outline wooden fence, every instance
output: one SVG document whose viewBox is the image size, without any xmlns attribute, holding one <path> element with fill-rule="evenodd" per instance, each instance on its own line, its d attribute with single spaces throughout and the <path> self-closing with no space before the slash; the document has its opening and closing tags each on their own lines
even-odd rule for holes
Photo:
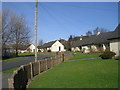
<svg viewBox="0 0 120 90">
<path fill-rule="evenodd" d="M 10 90 L 12 89 L 16 90 L 21 89 L 23 90 L 24 89 L 26 90 L 28 83 L 30 83 L 33 78 L 34 77 L 47 70 L 57 65 L 67 59 L 71 57 L 72 55 L 72 53 L 65 53 L 67 54 L 62 54 L 58 56 L 52 58 L 48 58 L 43 60 L 39 60 L 34 62 L 31 62 L 28 64 L 20 66 L 16 71 L 15 70 L 11 78 L 8 79 L 8 86 Z"/>
</svg>

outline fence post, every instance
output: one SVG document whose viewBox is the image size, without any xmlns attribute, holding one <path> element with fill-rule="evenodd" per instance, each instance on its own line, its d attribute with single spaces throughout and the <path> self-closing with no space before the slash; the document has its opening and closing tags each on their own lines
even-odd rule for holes
<svg viewBox="0 0 120 90">
<path fill-rule="evenodd" d="M 38 61 L 39 65 L 39 75 L 40 73 L 40 61 Z"/>
<path fill-rule="evenodd" d="M 53 58 L 52 57 L 50 58 L 51 62 L 51 69 L 53 66 Z"/>
<path fill-rule="evenodd" d="M 46 71 L 47 69 L 47 59 L 45 59 L 46 67 Z"/>
<path fill-rule="evenodd" d="M 32 67 L 32 63 L 30 61 L 31 71 L 31 80 L 33 78 L 33 74 Z"/>
<path fill-rule="evenodd" d="M 64 62 L 64 54 L 62 54 L 62 62 Z"/>
<path fill-rule="evenodd" d="M 59 62 L 62 62 L 63 61 L 62 56 L 63 53 L 61 51 L 60 57 L 61 61 Z"/>
</svg>

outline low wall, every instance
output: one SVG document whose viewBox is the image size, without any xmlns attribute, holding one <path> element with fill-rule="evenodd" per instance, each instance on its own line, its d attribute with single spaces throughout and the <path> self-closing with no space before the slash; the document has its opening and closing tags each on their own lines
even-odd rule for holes
<svg viewBox="0 0 120 90">
<path fill-rule="evenodd" d="M 28 64 L 20 66 L 16 71 L 15 70 L 11 78 L 8 79 L 8 85 L 9 89 L 13 89 L 15 90 L 22 89 L 22 90 L 27 88 L 28 82 L 30 82 L 32 79 L 34 77 L 47 70 L 57 65 L 67 59 L 71 57 L 72 55 L 72 53 L 64 53 L 66 54 L 62 54 L 60 55 L 55 57 L 42 60 L 37 60 L 39 61 L 32 62 Z"/>
</svg>

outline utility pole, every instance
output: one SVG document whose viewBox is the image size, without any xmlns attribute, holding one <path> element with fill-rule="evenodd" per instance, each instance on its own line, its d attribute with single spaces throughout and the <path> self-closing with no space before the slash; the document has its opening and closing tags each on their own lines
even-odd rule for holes
<svg viewBox="0 0 120 90">
<path fill-rule="evenodd" d="M 35 13 L 35 21 L 34 30 L 34 34 L 35 46 L 35 61 L 37 61 L 37 31 L 38 19 L 38 0 L 36 0 Z"/>
</svg>

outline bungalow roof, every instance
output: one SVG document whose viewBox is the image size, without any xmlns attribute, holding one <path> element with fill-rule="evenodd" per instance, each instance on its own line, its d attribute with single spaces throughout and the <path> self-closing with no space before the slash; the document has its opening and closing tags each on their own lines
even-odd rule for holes
<svg viewBox="0 0 120 90">
<path fill-rule="evenodd" d="M 94 44 L 106 43 L 110 42 L 108 39 L 110 36 L 112 32 L 105 32 L 107 33 L 102 33 L 98 35 L 93 35 L 88 38 L 86 38 L 82 40 L 73 41 L 72 44 L 73 47 L 80 46 L 82 46 Z"/>
<path fill-rule="evenodd" d="M 109 40 L 116 39 L 120 38 L 120 23 L 115 30 L 114 32 L 113 30 L 113 32 L 109 38 L 107 39 Z"/>
<path fill-rule="evenodd" d="M 46 43 L 41 46 L 38 46 L 38 48 L 48 48 L 52 46 L 57 40 L 55 40 L 56 41 L 53 41 Z M 67 41 L 63 39 L 62 39 L 58 40 L 58 41 L 64 45 L 65 47 L 67 42 Z"/>
<path fill-rule="evenodd" d="M 45 48 L 50 47 L 58 40 L 54 40 L 56 41 L 53 41 L 46 43 L 41 46 L 38 47 L 40 48 Z"/>
</svg>

